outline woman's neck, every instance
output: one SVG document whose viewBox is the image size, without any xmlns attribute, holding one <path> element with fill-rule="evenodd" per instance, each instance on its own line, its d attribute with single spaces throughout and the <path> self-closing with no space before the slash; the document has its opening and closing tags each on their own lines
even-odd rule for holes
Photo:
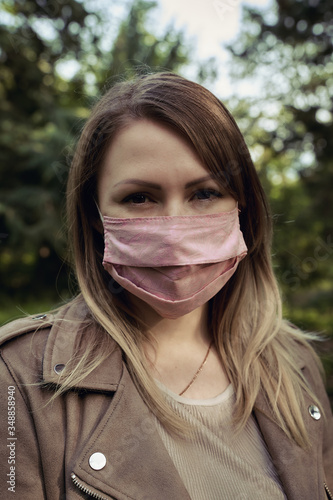
<svg viewBox="0 0 333 500">
<path fill-rule="evenodd" d="M 186 315 L 176 319 L 166 319 L 157 314 L 151 307 L 134 297 L 133 302 L 137 312 L 146 325 L 148 336 L 153 342 L 147 341 L 144 346 L 149 369 L 152 376 L 173 392 L 194 399 L 208 399 L 216 396 L 224 391 L 229 384 L 229 380 L 222 365 L 220 357 L 214 345 L 210 345 L 212 338 L 211 334 L 208 330 L 208 303 Z"/>
<path fill-rule="evenodd" d="M 185 346 L 192 343 L 202 343 L 209 344 L 211 339 L 209 334 L 207 325 L 208 317 L 208 303 L 181 317 L 175 319 L 163 318 L 148 305 L 136 297 L 133 297 L 132 300 L 140 317 L 146 326 L 146 330 L 161 348 L 173 345 Z"/>
</svg>

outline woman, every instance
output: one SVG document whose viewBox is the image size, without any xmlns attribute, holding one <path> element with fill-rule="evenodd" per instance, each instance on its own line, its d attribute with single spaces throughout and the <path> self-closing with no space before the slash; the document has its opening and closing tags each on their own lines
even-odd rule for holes
<svg viewBox="0 0 333 500">
<path fill-rule="evenodd" d="M 313 338 L 281 319 L 281 304 L 270 260 L 271 222 L 267 203 L 244 140 L 228 110 L 206 89 L 172 73 L 158 73 L 115 85 L 96 105 L 82 133 L 70 170 L 67 195 L 69 231 L 80 295 L 55 314 L 15 321 L 2 329 L 2 401 L 7 393 L 9 403 L 2 406 L 4 428 L 2 473 L 3 491 L 17 492 L 18 498 L 33 499 L 187 499 L 332 499 L 333 430 L 331 414 L 316 357 L 308 342 Z"/>
</svg>

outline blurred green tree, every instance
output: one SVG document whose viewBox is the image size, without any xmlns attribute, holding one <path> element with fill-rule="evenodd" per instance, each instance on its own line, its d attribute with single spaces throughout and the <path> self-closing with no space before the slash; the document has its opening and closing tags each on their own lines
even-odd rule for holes
<svg viewBox="0 0 333 500">
<path fill-rule="evenodd" d="M 333 266 L 333 227 L 331 209 L 333 174 L 333 65 L 332 47 L 333 41 L 333 4 L 328 0 L 276 0 L 265 13 L 247 7 L 243 12 L 242 34 L 229 48 L 233 56 L 232 75 L 236 84 L 246 77 L 248 87 L 253 86 L 257 90 L 246 102 L 238 103 L 235 111 L 252 150 L 263 182 L 270 197 L 275 220 L 274 258 L 277 273 L 289 306 L 286 311 L 305 327 L 333 331 L 333 319 L 331 314 Z"/>
<path fill-rule="evenodd" d="M 64 169 L 61 165 L 63 149 L 82 111 L 69 97 L 70 85 L 58 75 L 57 66 L 63 58 L 69 55 L 79 63 L 86 58 L 84 47 L 88 40 L 97 56 L 99 51 L 94 32 L 85 24 L 89 14 L 81 4 L 73 0 L 67 2 L 25 1 L 14 0 L 2 2 L 2 23 L 0 27 L 0 93 L 1 97 L 0 142 L 1 148 L 0 165 L 0 220 L 3 236 L 0 251 L 0 272 L 3 294 L 7 292 L 36 296 L 55 283 L 60 266 L 59 256 L 64 253 L 64 239 L 61 233 L 61 209 L 63 202 L 63 183 Z M 83 92 L 84 80 L 78 78 L 71 85 L 79 92 Z"/>
</svg>

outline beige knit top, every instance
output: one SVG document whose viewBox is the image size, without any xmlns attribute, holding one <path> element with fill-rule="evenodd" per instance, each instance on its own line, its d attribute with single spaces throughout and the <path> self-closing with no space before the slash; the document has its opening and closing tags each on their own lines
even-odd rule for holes
<svg viewBox="0 0 333 500">
<path fill-rule="evenodd" d="M 250 418 L 244 430 L 238 435 L 234 435 L 231 424 L 235 395 L 231 385 L 220 395 L 215 398 L 207 400 L 194 400 L 176 395 L 162 385 L 158 383 L 172 406 L 181 417 L 192 424 L 193 434 L 185 440 L 170 435 L 157 420 L 157 427 L 163 442 L 192 500 L 287 500 L 261 434 L 254 418 Z"/>
</svg>

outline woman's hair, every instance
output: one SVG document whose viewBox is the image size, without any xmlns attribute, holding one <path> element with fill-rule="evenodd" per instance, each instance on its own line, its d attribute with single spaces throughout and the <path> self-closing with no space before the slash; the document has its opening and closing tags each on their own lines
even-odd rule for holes
<svg viewBox="0 0 333 500">
<path fill-rule="evenodd" d="M 145 119 L 168 125 L 188 140 L 204 165 L 226 191 L 237 200 L 240 211 L 240 224 L 248 250 L 247 256 L 241 261 L 235 274 L 210 302 L 209 327 L 229 378 L 235 390 L 236 398 L 234 417 L 236 431 L 243 428 L 253 409 L 260 387 L 264 392 L 266 400 L 273 410 L 276 422 L 288 436 L 304 447 L 309 443 L 301 412 L 302 388 L 308 389 L 296 362 L 297 342 L 307 346 L 310 337 L 282 320 L 280 296 L 271 265 L 271 247 L 272 221 L 266 199 L 247 147 L 235 121 L 223 104 L 209 91 L 200 85 L 175 74 L 164 72 L 137 77 L 133 80 L 116 83 L 96 104 L 84 128 L 76 149 L 69 175 L 67 198 L 69 233 L 77 279 L 84 300 L 98 325 L 117 342 L 121 349 L 134 382 L 147 405 L 169 430 L 180 431 L 184 426 L 168 405 L 149 373 L 143 347 L 147 335 L 139 320 L 126 302 L 126 292 L 122 292 L 102 267 L 104 245 L 100 219 L 96 205 L 97 197 L 97 177 L 107 150 L 116 133 L 134 121 Z M 88 351 L 85 359 L 64 381 L 63 389 L 72 386 L 97 366 L 107 355 L 105 343 L 98 350 L 98 338 L 92 342 L 93 358 Z"/>
</svg>

